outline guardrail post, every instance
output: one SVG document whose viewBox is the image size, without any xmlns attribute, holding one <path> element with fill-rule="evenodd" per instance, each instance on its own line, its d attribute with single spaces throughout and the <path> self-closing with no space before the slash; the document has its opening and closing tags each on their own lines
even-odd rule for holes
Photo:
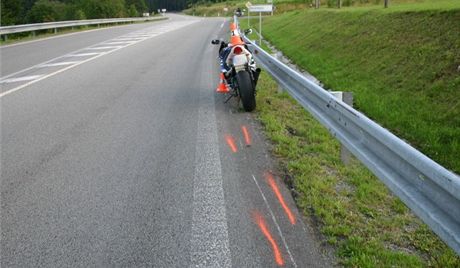
<svg viewBox="0 0 460 268">
<path fill-rule="evenodd" d="M 353 107 L 353 94 L 352 92 L 332 91 L 334 92 L 330 92 L 334 95 L 335 98 L 340 100 L 352 107 Z M 347 165 L 350 164 L 351 160 L 353 156 L 351 152 L 342 144 L 341 147 L 340 157 L 343 164 Z"/>
<path fill-rule="evenodd" d="M 6 34 L 2 36 L 4 41 L 6 42 L 8 39 L 7 35 Z"/>
<path fill-rule="evenodd" d="M 56 28 L 54 28 L 54 34 L 57 34 L 58 33 L 58 29 Z"/>
</svg>

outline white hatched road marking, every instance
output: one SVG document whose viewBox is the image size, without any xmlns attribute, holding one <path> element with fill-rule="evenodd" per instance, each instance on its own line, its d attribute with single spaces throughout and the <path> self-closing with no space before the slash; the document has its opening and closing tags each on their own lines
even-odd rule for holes
<svg viewBox="0 0 460 268">
<path fill-rule="evenodd" d="M 101 54 L 102 53 L 95 52 L 91 52 L 93 53 L 85 53 L 71 54 L 65 56 L 67 57 L 80 57 L 93 56 Z"/>
<path fill-rule="evenodd" d="M 85 63 L 111 53 L 138 43 L 158 35 L 157 28 L 156 28 L 151 30 L 152 33 L 149 37 L 140 39 L 132 42 L 128 42 L 123 46 L 106 46 L 96 47 L 99 45 L 105 45 L 107 41 L 102 42 L 94 46 L 80 49 L 65 55 L 54 58 L 50 60 L 30 67 L 0 78 L 0 83 L 25 82 L 30 81 L 19 86 L 0 93 L 0 98 L 8 95 L 35 83 Z M 68 66 L 54 72 L 47 74 L 32 76 L 13 77 L 34 69 L 53 66 L 64 66 L 68 65 Z M 73 57 L 74 56 L 94 56 L 82 61 L 77 61 L 70 65 L 64 63 L 60 64 L 56 61 L 63 58 Z M 201 20 L 193 20 L 195 21 L 173 22 L 168 27 L 168 32 L 197 22 Z M 93 52 L 86 53 L 84 51 L 90 49 L 100 50 L 105 49 L 112 49 L 110 50 L 97 53 Z M 117 40 L 118 39 L 113 39 L 108 42 Z"/>
<path fill-rule="evenodd" d="M 135 41 L 126 41 L 122 42 L 112 42 L 104 43 L 104 45 L 125 45 L 129 43 L 133 42 Z"/>
<path fill-rule="evenodd" d="M 99 47 L 89 47 L 85 49 L 92 50 L 105 50 L 116 49 L 124 47 L 122 46 L 103 46 Z"/>
<path fill-rule="evenodd" d="M 63 62 L 51 63 L 41 65 L 38 67 L 49 67 L 62 66 L 76 64 L 80 62 L 78 61 L 71 61 L 67 62 Z"/>
<path fill-rule="evenodd" d="M 14 78 L 4 79 L 0 80 L 0 84 L 7 83 L 11 83 L 27 81 L 34 80 L 39 78 L 43 76 L 44 75 L 33 75 L 31 76 L 27 76 Z"/>
</svg>

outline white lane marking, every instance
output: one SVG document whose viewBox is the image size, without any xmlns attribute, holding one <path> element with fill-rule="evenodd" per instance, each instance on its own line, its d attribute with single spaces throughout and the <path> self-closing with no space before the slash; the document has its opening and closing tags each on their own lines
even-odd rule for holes
<svg viewBox="0 0 460 268">
<path fill-rule="evenodd" d="M 0 94 L 0 98 L 1 98 L 15 92 L 28 86 L 35 83 L 55 75 L 75 67 L 100 57 L 130 46 L 138 43 L 147 39 L 143 39 L 136 42 L 130 43 L 124 46 L 117 46 L 117 48 L 109 51 L 105 51 L 101 53 L 98 53 L 98 55 L 79 62 L 49 74 L 42 76 L 35 80 L 33 80 L 27 83 L 17 87 L 4 92 Z M 89 48 L 84 48 L 79 50 L 78 50 L 62 56 L 60 56 L 50 60 L 33 66 L 0 78 L 2 81 L 8 78 L 16 75 L 39 67 L 44 64 L 50 63 L 54 61 L 82 51 L 83 51 Z M 193 21 L 185 23 L 175 23 L 171 29 L 171 30 L 175 30 L 183 27 L 201 21 L 200 20 Z"/>
<path fill-rule="evenodd" d="M 261 188 L 254 175 L 252 175 L 252 177 L 264 201 L 264 202 L 268 209 L 272 219 L 275 225 L 282 240 L 288 254 L 294 266 L 294 267 L 298 267 L 290 251 L 286 241 L 278 223 L 270 206 L 269 205 L 267 200 L 261 189 Z"/>
<path fill-rule="evenodd" d="M 71 61 L 67 62 L 61 62 L 45 64 L 38 66 L 41 67 L 49 67 L 62 66 L 75 64 L 79 62 L 80 61 Z"/>
<path fill-rule="evenodd" d="M 7 83 L 11 83 L 27 81 L 34 80 L 39 78 L 43 76 L 44 75 L 31 75 L 33 76 L 28 76 L 13 78 L 6 79 L 0 80 L 0 84 Z"/>
<path fill-rule="evenodd" d="M 144 38 L 121 38 L 117 39 L 113 39 L 113 41 L 123 41 L 132 42 L 136 42 L 143 39 Z"/>
<path fill-rule="evenodd" d="M 103 46 L 99 47 L 91 47 L 85 48 L 88 50 L 102 50 L 117 49 L 122 47 L 124 46 Z"/>
<path fill-rule="evenodd" d="M 225 21 L 221 23 L 223 24 L 220 25 L 221 30 L 222 29 L 225 23 Z"/>
<path fill-rule="evenodd" d="M 70 54 L 64 56 L 66 57 L 81 57 L 92 56 L 102 54 L 97 52 L 93 52 L 91 53 L 86 53 Z"/>
<path fill-rule="evenodd" d="M 134 41 L 125 41 L 123 42 L 108 42 L 103 44 L 106 45 L 110 45 L 108 46 L 113 45 L 125 45 L 132 42 L 136 42 Z"/>
<path fill-rule="evenodd" d="M 210 86 L 201 88 L 198 115 L 197 137 L 195 159 L 195 168 L 193 194 L 192 229 L 191 238 L 191 267 L 232 267 L 229 243 L 224 191 L 223 188 L 221 164 L 220 159 L 218 143 L 217 128 L 214 103 L 214 92 L 209 90 Z M 209 77 L 210 72 L 203 72 L 201 77 L 210 80 Z"/>
</svg>

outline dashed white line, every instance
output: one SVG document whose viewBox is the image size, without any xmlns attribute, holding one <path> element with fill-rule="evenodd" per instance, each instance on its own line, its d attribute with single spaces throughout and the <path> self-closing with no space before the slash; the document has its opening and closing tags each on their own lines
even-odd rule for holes
<svg viewBox="0 0 460 268">
<path fill-rule="evenodd" d="M 264 201 L 264 202 L 268 209 L 272 219 L 276 227 L 281 238 L 292 263 L 293 263 L 294 267 L 297 267 L 297 265 L 290 251 L 286 241 L 278 223 L 270 206 L 269 205 L 267 200 L 261 189 L 261 188 L 254 175 L 252 175 L 252 177 Z"/>
</svg>

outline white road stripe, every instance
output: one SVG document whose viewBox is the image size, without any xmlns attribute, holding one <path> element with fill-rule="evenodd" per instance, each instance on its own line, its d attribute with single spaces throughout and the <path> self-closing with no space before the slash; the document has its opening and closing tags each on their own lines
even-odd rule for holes
<svg viewBox="0 0 460 268">
<path fill-rule="evenodd" d="M 33 76 L 28 76 L 13 78 L 6 79 L 0 80 L 0 84 L 7 83 L 11 83 L 27 81 L 34 80 L 39 78 L 43 76 L 44 75 L 31 75 Z"/>
<path fill-rule="evenodd" d="M 116 49 L 123 47 L 124 46 L 103 46 L 99 47 L 89 47 L 85 49 L 97 50 L 101 50 Z"/>
<path fill-rule="evenodd" d="M 103 44 L 106 45 L 110 45 L 108 46 L 113 45 L 126 45 L 130 43 L 134 42 L 136 41 L 123 41 L 121 42 L 108 42 Z"/>
<path fill-rule="evenodd" d="M 67 57 L 80 57 L 93 56 L 101 54 L 102 53 L 95 52 L 91 52 L 93 53 L 87 53 L 71 54 L 65 56 Z"/>
<path fill-rule="evenodd" d="M 203 87 L 200 94 L 200 107 L 198 113 L 198 128 L 195 158 L 196 164 L 194 179 L 192 220 L 191 257 L 192 267 L 231 267 L 231 257 L 229 243 L 225 203 L 222 181 L 222 174 L 218 143 L 217 128 L 214 103 L 214 92 L 208 89 L 212 87 Z M 202 76 L 209 80 L 209 74 L 212 72 L 203 72 Z"/>
<path fill-rule="evenodd" d="M 270 214 L 273 221 L 282 240 L 288 254 L 292 263 L 293 263 L 294 267 L 298 267 L 290 251 L 286 241 L 278 223 L 270 206 L 269 205 L 267 200 L 261 189 L 259 184 L 256 179 L 254 175 L 252 175 L 252 177 L 264 201 L 264 202 L 268 209 Z"/>
<path fill-rule="evenodd" d="M 41 65 L 38 67 L 49 67 L 62 66 L 75 64 L 79 62 L 80 61 L 72 61 L 68 62 L 64 62 L 50 63 Z"/>
</svg>

